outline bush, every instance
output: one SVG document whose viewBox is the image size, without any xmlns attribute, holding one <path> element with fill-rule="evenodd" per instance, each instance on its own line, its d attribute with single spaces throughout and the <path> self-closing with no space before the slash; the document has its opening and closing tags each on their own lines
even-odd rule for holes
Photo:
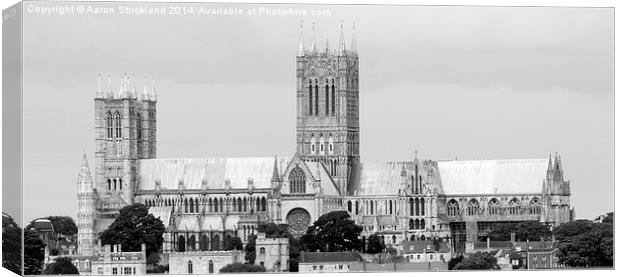
<svg viewBox="0 0 620 277">
<path fill-rule="evenodd" d="M 250 264 L 246 263 L 245 264 L 237 263 L 232 263 L 234 264 L 229 264 L 220 269 L 220 273 L 224 273 L 245 272 L 264 272 L 266 271 L 264 267 L 257 265 Z"/>
</svg>

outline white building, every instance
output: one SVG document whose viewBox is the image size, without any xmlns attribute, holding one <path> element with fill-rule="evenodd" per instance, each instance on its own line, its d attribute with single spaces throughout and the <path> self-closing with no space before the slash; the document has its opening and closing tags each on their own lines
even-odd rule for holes
<svg viewBox="0 0 620 277">
<path fill-rule="evenodd" d="M 356 252 L 301 252 L 299 259 L 299 273 L 317 273 L 350 272 L 352 264 L 358 264 L 362 262 L 362 258 L 360 254 Z"/>
</svg>

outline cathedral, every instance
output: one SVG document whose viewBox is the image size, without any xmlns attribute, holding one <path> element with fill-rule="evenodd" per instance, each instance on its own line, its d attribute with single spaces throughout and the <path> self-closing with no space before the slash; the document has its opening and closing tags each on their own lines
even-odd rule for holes
<svg viewBox="0 0 620 277">
<path fill-rule="evenodd" d="M 347 211 L 358 225 L 363 227 L 362 240 L 375 233 L 387 244 L 399 248 L 403 241 L 443 238 L 449 242 L 454 252 L 464 252 L 465 242 L 481 241 L 496 223 L 534 220 L 553 226 L 572 220 L 573 214 L 570 204 L 570 183 L 564 177 L 561 158 L 557 154 L 539 159 L 489 160 L 432 160 L 418 157 L 417 151 L 408 161 L 365 162 L 360 158 L 359 93 L 359 60 L 354 33 L 348 47 L 342 30 L 336 49 L 318 49 L 314 39 L 308 48 L 300 31 L 298 48 L 296 52 L 296 149 L 288 156 L 239 158 L 162 159 L 157 157 L 157 101 L 155 84 L 138 94 L 133 78 L 123 74 L 118 91 L 113 92 L 109 75 L 107 89 L 102 89 L 100 76 L 95 98 L 95 146 L 93 175 L 85 154 L 78 177 L 78 253 L 91 256 L 96 247 L 98 235 L 110 225 L 122 207 L 134 203 L 142 203 L 165 224 L 163 253 L 226 249 L 233 237 L 240 237 L 245 243 L 261 222 L 287 223 L 294 235 L 301 235 L 319 216 L 332 211 Z"/>
</svg>

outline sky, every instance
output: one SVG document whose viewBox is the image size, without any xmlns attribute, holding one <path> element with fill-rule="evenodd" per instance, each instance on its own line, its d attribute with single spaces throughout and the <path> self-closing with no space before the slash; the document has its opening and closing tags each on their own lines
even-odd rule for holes
<svg viewBox="0 0 620 277">
<path fill-rule="evenodd" d="M 164 15 L 119 14 L 120 3 L 91 3 L 92 7 L 115 8 L 116 14 L 37 13 L 35 7 L 65 5 L 43 2 L 26 8 L 24 26 L 24 222 L 47 215 L 77 216 L 76 181 L 83 151 L 88 155 L 92 170 L 94 150 L 94 100 L 98 74 L 113 74 L 113 91 L 118 91 L 119 75 L 125 72 L 136 75 L 141 90 L 143 75 L 155 76 L 158 94 L 158 158 L 292 156 L 295 150 L 295 61 L 300 25 L 303 19 L 304 43 L 309 48 L 314 21 L 316 42 L 322 50 L 327 41 L 332 49 L 337 45 L 341 22 L 349 46 L 354 22 L 360 61 L 360 96 L 361 160 L 368 161 L 411 160 L 417 149 L 419 157 L 440 160 L 544 158 L 557 152 L 561 155 L 566 179 L 571 181 L 572 203 L 578 218 L 592 218 L 612 210 L 614 205 L 613 136 L 613 10 L 602 8 L 533 8 L 430 6 L 363 6 L 188 4 L 176 4 L 185 15 L 173 15 L 174 8 Z M 230 15 L 196 14 L 201 9 L 222 8 L 306 11 L 307 15 Z M 166 3 L 149 5 L 166 8 Z M 187 15 L 190 6 L 194 14 Z"/>
</svg>

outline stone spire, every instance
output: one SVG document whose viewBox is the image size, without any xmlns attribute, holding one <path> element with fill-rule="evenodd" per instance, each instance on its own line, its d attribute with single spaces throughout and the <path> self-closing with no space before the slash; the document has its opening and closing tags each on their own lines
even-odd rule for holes
<svg viewBox="0 0 620 277">
<path fill-rule="evenodd" d="M 356 40 L 355 27 L 355 22 L 353 22 L 352 32 L 351 49 L 351 50 L 353 53 L 357 53 L 357 48 L 356 44 L 357 44 Z"/>
<path fill-rule="evenodd" d="M 277 154 L 274 159 L 274 163 L 273 167 L 274 167 L 273 169 L 271 181 L 272 183 L 276 183 L 279 182 L 279 178 L 278 165 L 277 160 L 278 162 Z"/>
<path fill-rule="evenodd" d="M 303 56 L 305 51 L 304 47 L 303 34 L 303 21 L 300 21 L 299 37 L 298 41 L 298 45 L 297 56 L 299 57 Z"/>
<path fill-rule="evenodd" d="M 84 151 L 83 155 L 81 168 L 79 173 L 78 174 L 77 184 L 92 184 L 92 178 L 91 171 L 90 171 L 87 159 L 86 153 Z"/>
<path fill-rule="evenodd" d="M 152 77 L 152 87 L 150 97 L 149 97 L 151 101 L 156 101 L 157 97 L 156 92 L 156 86 L 155 79 L 156 78 Z"/>
<path fill-rule="evenodd" d="M 119 89 L 118 98 L 122 98 L 123 94 L 124 86 L 124 79 L 122 74 L 120 77 L 120 82 Z"/>
<path fill-rule="evenodd" d="M 113 95 L 112 89 L 112 85 L 111 76 L 109 73 L 107 77 L 108 79 L 108 87 L 107 91 L 108 97 L 112 98 L 112 93 Z"/>
<path fill-rule="evenodd" d="M 329 54 L 329 38 L 326 38 L 325 45 L 325 53 L 328 54 Z"/>
<path fill-rule="evenodd" d="M 315 26 L 315 22 L 313 22 L 312 25 L 312 36 L 311 47 L 311 51 L 312 53 L 316 53 L 317 49 L 316 48 L 316 39 Z"/>
<path fill-rule="evenodd" d="M 341 21 L 341 30 L 339 42 L 339 46 L 338 49 L 339 55 L 346 55 L 346 48 L 344 34 L 343 25 L 343 21 Z"/>
<path fill-rule="evenodd" d="M 147 83 L 147 76 L 144 76 L 144 80 L 143 91 L 141 98 L 143 100 L 148 100 L 149 96 L 148 94 Z"/>
<path fill-rule="evenodd" d="M 132 82 L 131 83 L 131 98 L 137 98 L 137 92 L 135 84 L 136 79 L 135 77 L 135 73 L 133 73 L 132 76 L 134 81 Z"/>
</svg>

